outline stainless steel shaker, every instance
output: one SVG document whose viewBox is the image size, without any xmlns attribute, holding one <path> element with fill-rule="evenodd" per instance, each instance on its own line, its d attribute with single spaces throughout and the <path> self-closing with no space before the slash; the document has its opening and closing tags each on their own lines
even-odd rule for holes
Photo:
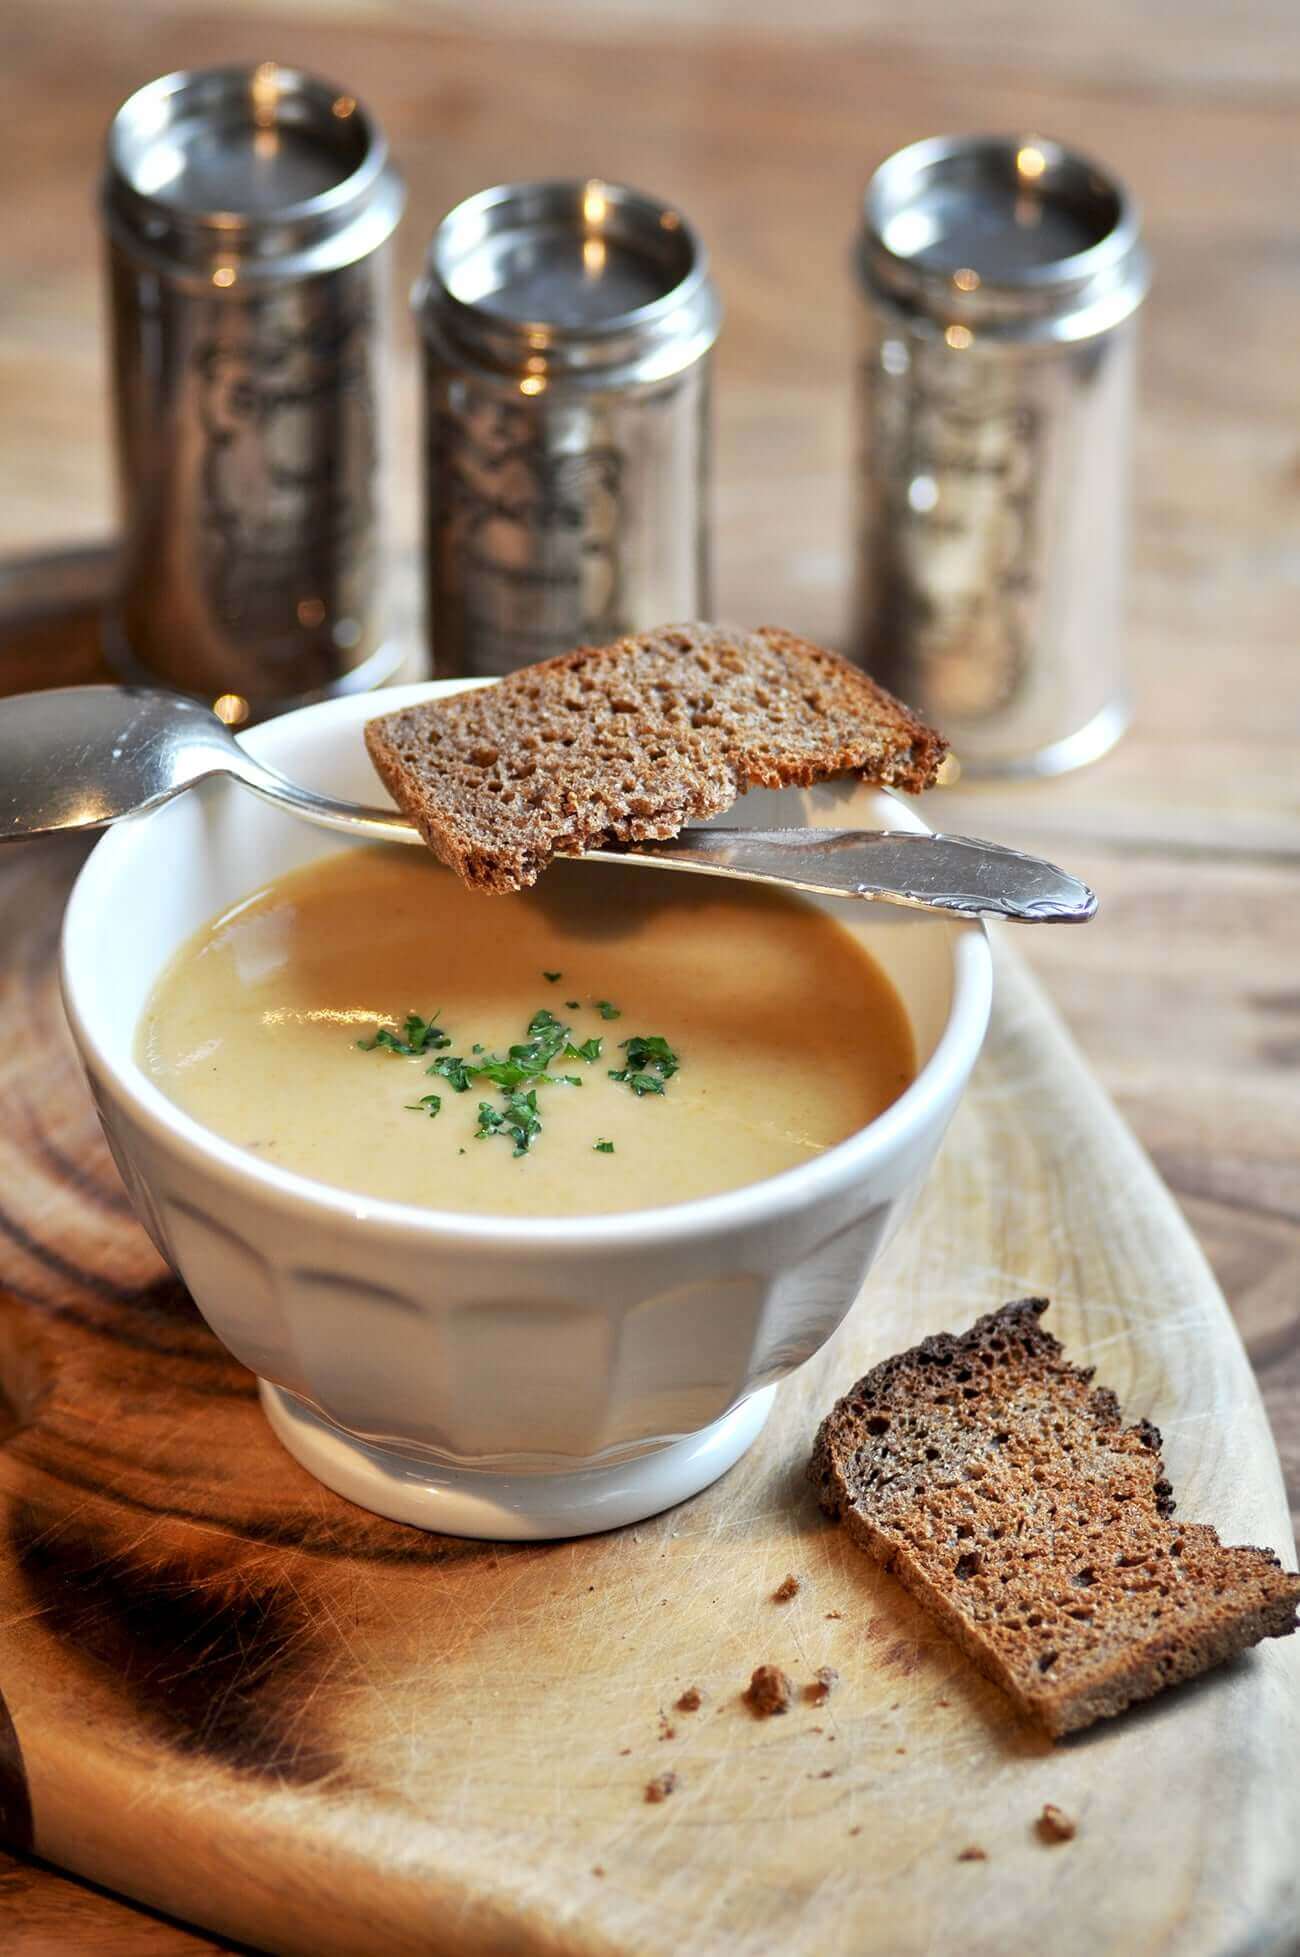
<svg viewBox="0 0 1300 1957">
<path fill-rule="evenodd" d="M 1128 720 L 1121 647 L 1121 600 L 1129 514 L 1128 479 L 1137 312 L 1150 280 L 1136 213 L 1123 188 L 1096 165 L 1044 139 L 944 138 L 918 143 L 890 157 L 868 185 L 857 261 L 867 314 L 862 373 L 862 448 L 858 586 L 852 650 L 876 677 L 944 727 L 968 776 L 1045 776 L 1091 760 L 1116 741 Z"/>
<path fill-rule="evenodd" d="M 387 242 L 401 214 L 405 194 L 378 126 L 353 97 L 312 76 L 267 63 L 163 76 L 129 98 L 111 124 L 102 194 L 111 298 L 113 380 L 123 533 L 120 591 L 105 623 L 108 655 L 128 676 L 155 678 L 214 702 L 231 724 L 299 700 L 380 683 L 398 662 L 383 633 L 380 479 Z"/>
<path fill-rule="evenodd" d="M 588 179 L 515 184 L 489 189 L 455 208 L 439 226 L 413 300 L 423 340 L 426 422 L 427 599 L 435 666 L 439 674 L 498 675 L 585 642 L 601 643 L 632 630 L 709 613 L 709 353 L 720 325 L 720 307 L 703 246 L 679 210 L 626 187 Z"/>
</svg>

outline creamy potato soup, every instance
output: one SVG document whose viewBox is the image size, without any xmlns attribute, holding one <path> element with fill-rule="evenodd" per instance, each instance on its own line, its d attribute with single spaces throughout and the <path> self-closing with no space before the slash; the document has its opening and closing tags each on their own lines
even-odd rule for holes
<svg viewBox="0 0 1300 1957">
<path fill-rule="evenodd" d="M 567 1217 L 677 1203 L 784 1172 L 846 1138 L 892 1103 L 915 1074 L 907 1014 L 887 978 L 845 929 L 797 899 L 714 880 L 558 862 L 533 891 L 504 897 L 473 893 L 426 855 L 390 849 L 346 850 L 279 879 L 202 928 L 176 955 L 154 988 L 138 1033 L 138 1059 L 160 1089 L 203 1125 L 269 1162 L 360 1194 L 467 1213 Z"/>
</svg>

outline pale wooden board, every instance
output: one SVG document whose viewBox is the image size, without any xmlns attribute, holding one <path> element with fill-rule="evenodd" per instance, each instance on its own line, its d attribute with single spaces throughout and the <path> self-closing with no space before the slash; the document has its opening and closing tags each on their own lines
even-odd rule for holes
<svg viewBox="0 0 1300 1957">
<path fill-rule="evenodd" d="M 1169 1198 L 1018 963 L 1003 961 L 990 1046 L 919 1210 L 829 1349 L 785 1387 L 759 1445 L 721 1485 L 656 1522 L 583 1543 L 513 1549 L 430 1538 L 367 1517 L 313 1484 L 269 1438 L 245 1375 L 208 1336 L 128 1215 L 59 1023 L 51 962 L 60 896 L 79 851 L 52 844 L 7 858 L 0 887 L 6 1127 L 0 1138 L 0 1353 L 13 1430 L 0 1451 L 0 1675 L 19 1744 L 37 1852 L 109 1886 L 258 1945 L 290 1952 L 576 1953 L 1001 1951 L 1214 1953 L 1286 1950 L 1296 1910 L 1300 1645 L 1273 1644 L 1165 1702 L 1056 1749 L 1022 1726 L 912 1604 L 820 1518 L 801 1478 L 815 1420 L 834 1394 L 883 1353 L 1016 1294 L 1051 1291 L 1055 1327 L 1126 1403 L 1161 1424 L 1182 1513 L 1292 1554 L 1280 1479 L 1253 1381 L 1219 1294 Z M 780 1662 L 801 1682 L 831 1663 L 844 1681 L 827 1707 L 760 1724 L 737 1696 L 758 1661 Z M 1049 1849 L 1031 1827 L 1045 1800 L 1079 1819 L 1076 1841 Z M 661 1739 L 661 1714 L 694 1682 L 707 1704 Z M 645 1781 L 671 1767 L 681 1779 L 670 1801 L 646 1805 Z M 804 1586 L 784 1608 L 768 1595 L 788 1569 Z M 0 1785 L 12 1823 L 24 1790 L 12 1768 Z M 955 1861 L 973 1840 L 989 1860 Z"/>
</svg>

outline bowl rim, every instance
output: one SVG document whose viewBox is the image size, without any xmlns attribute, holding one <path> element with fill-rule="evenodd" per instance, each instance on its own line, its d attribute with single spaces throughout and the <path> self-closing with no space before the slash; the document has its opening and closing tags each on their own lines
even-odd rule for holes
<svg viewBox="0 0 1300 1957">
<path fill-rule="evenodd" d="M 80 971 L 74 970 L 75 948 L 96 897 L 96 883 L 109 873 L 114 858 L 166 815 L 166 805 L 109 829 L 93 847 L 72 888 L 61 928 L 59 970 L 64 1009 L 84 1066 L 105 1079 L 155 1144 L 234 1189 L 249 1190 L 307 1222 L 382 1226 L 390 1237 L 459 1249 L 530 1249 L 566 1252 L 651 1249 L 775 1224 L 848 1192 L 939 1117 L 944 1103 L 960 1093 L 982 1045 L 991 1013 L 993 968 L 989 937 L 982 921 L 953 919 L 949 929 L 954 981 L 948 1015 L 935 1049 L 899 1098 L 867 1125 L 812 1159 L 760 1181 L 676 1204 L 576 1217 L 521 1217 L 452 1211 L 359 1195 L 260 1159 L 205 1127 L 168 1098 L 134 1062 L 127 1073 L 108 1055 L 88 1020 Z M 313 703 L 261 723 L 242 737 L 256 754 L 266 733 L 287 723 L 365 717 L 466 689 L 466 681 L 433 680 Z M 199 792 L 247 794 L 235 781 L 221 779 Z M 899 802 L 909 828 L 929 829 L 909 805 Z"/>
</svg>

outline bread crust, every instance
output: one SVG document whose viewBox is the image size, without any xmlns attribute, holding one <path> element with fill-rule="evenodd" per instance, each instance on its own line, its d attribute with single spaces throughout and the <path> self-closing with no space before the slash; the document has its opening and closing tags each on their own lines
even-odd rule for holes
<svg viewBox="0 0 1300 1957">
<path fill-rule="evenodd" d="M 1057 1340 L 1039 1324 L 1046 1299 L 1013 1302 L 982 1318 L 964 1335 L 940 1334 L 874 1368 L 837 1402 L 819 1430 L 809 1470 L 823 1507 L 939 1621 L 977 1667 L 1006 1691 L 1022 1712 L 1055 1737 L 1076 1731 L 1207 1669 L 1266 1637 L 1285 1636 L 1295 1629 L 1300 1582 L 1266 1549 L 1224 1546 L 1208 1524 L 1177 1524 L 1156 1428 L 1148 1420 L 1124 1427 L 1116 1396 L 1066 1359 Z"/>
<path fill-rule="evenodd" d="M 512 673 L 495 685 L 383 715 L 368 723 L 365 740 L 374 765 L 399 808 L 417 825 L 431 849 L 473 887 L 501 893 L 531 885 L 553 856 L 674 836 L 685 826 L 723 812 L 750 786 L 805 787 L 845 772 L 914 793 L 932 785 L 947 749 L 943 738 L 846 660 L 775 627 L 745 633 L 692 623 L 660 629 L 601 648 L 585 647 Z"/>
</svg>

